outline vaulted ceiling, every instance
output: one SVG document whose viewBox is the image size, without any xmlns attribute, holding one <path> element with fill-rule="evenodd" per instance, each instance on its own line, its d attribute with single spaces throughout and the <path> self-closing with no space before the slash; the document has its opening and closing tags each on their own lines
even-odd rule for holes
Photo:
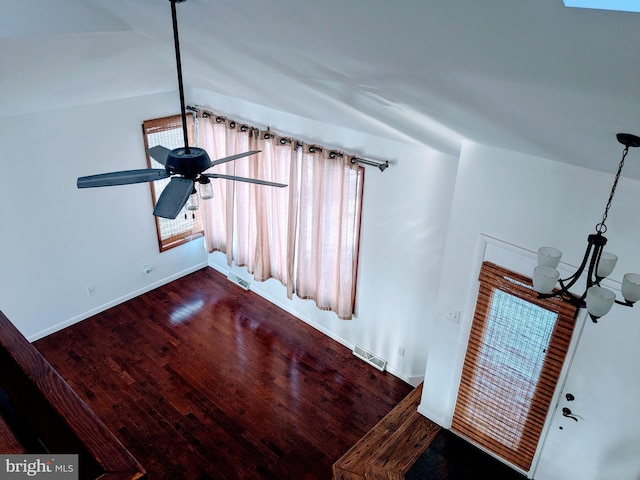
<svg viewBox="0 0 640 480">
<path fill-rule="evenodd" d="M 190 0 L 177 4 L 185 84 L 323 122 L 404 141 L 426 143 L 446 153 L 456 154 L 465 139 L 614 173 L 621 150 L 614 133 L 624 131 L 640 135 L 640 14 L 565 8 L 561 0 L 236 0 Z M 0 0 L 0 117 L 173 90 L 177 89 L 169 1 L 163 0 Z M 640 179 L 640 160 L 626 168 L 626 175 Z"/>
</svg>

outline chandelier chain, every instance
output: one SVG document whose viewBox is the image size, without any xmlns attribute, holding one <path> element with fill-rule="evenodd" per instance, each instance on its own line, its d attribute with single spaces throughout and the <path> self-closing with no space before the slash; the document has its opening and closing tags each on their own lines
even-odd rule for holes
<svg viewBox="0 0 640 480">
<path fill-rule="evenodd" d="M 596 231 L 599 233 L 605 233 L 607 229 L 605 223 L 608 216 L 608 213 L 612 203 L 623 166 L 624 166 L 625 159 L 629 149 L 629 146 L 625 146 L 623 153 L 614 181 L 603 215 L 602 220 L 596 227 Z"/>
</svg>

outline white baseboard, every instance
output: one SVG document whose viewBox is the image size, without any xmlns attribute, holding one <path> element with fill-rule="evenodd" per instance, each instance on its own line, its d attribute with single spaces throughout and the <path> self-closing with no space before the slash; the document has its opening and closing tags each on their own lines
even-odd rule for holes
<svg viewBox="0 0 640 480">
<path fill-rule="evenodd" d="M 353 350 L 355 345 L 341 337 L 338 336 L 321 325 L 302 315 L 298 312 L 290 308 L 290 307 L 274 297 L 259 290 L 260 289 L 250 288 L 253 292 L 294 316 L 339 343 L 351 350 Z"/>
<path fill-rule="evenodd" d="M 349 349 L 353 351 L 355 344 L 339 336 L 328 330 L 323 326 L 306 317 L 299 312 L 291 308 L 291 306 L 262 291 L 259 286 L 259 282 L 252 282 L 250 290 L 256 294 L 277 306 L 307 324 Z M 386 371 L 398 378 L 415 387 L 424 381 L 424 375 L 406 375 L 391 365 L 387 363 L 386 367 Z M 227 266 L 223 266 L 210 262 L 209 266 L 226 277 L 230 270 Z"/>
<path fill-rule="evenodd" d="M 155 282 L 133 292 L 110 301 L 81 314 L 64 321 L 40 331 L 27 337 L 28 342 L 33 342 L 46 336 L 54 333 L 106 310 L 161 286 L 208 266 L 208 262 L 204 262 Z"/>
<path fill-rule="evenodd" d="M 318 330 L 329 337 L 353 351 L 354 345 L 318 324 L 302 315 L 298 312 L 293 310 L 290 306 L 284 303 L 278 299 L 268 294 L 260 289 L 258 283 L 252 282 L 250 290 L 256 294 L 270 302 Z M 230 269 L 210 262 L 209 266 L 227 277 Z"/>
<path fill-rule="evenodd" d="M 423 383 L 424 379 L 424 375 L 412 375 L 414 376 L 409 376 L 404 380 L 408 383 L 414 387 L 416 387 L 422 383 Z"/>
<path fill-rule="evenodd" d="M 435 412 L 429 411 L 429 409 L 425 407 L 425 405 L 421 402 L 418 406 L 417 411 L 424 416 L 435 423 L 442 427 L 442 428 L 449 429 L 451 428 L 451 421 L 448 419 L 443 418 L 443 417 Z"/>
</svg>

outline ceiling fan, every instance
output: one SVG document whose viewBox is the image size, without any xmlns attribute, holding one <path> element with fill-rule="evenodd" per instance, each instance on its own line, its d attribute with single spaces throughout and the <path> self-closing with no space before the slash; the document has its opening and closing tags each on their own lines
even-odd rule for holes
<svg viewBox="0 0 640 480">
<path fill-rule="evenodd" d="M 146 150 L 149 156 L 165 167 L 161 169 L 139 169 L 122 171 L 79 177 L 77 183 L 77 188 L 87 188 L 141 183 L 170 178 L 169 182 L 164 189 L 157 202 L 153 214 L 159 217 L 174 219 L 188 201 L 197 208 L 198 193 L 195 187 L 198 182 L 200 198 L 207 199 L 213 196 L 210 179 L 218 178 L 278 187 L 286 187 L 287 185 L 263 180 L 211 173 L 203 173 L 208 169 L 216 165 L 257 153 L 260 150 L 254 150 L 211 161 L 205 149 L 189 146 L 187 127 L 177 22 L 176 3 L 182 3 L 187 0 L 169 0 L 171 5 L 174 41 L 181 109 L 184 147 L 171 150 L 162 146 L 155 146 Z"/>
</svg>

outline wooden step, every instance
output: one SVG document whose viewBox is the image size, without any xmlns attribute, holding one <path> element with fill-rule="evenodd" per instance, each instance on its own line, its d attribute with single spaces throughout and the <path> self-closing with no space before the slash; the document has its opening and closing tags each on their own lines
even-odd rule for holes
<svg viewBox="0 0 640 480">
<path fill-rule="evenodd" d="M 422 389 L 422 384 L 417 387 L 337 461 L 333 466 L 333 480 L 354 480 L 403 479 L 405 473 L 415 461 L 428 447 L 441 428 L 419 413 L 417 409 L 421 397 Z"/>
</svg>

